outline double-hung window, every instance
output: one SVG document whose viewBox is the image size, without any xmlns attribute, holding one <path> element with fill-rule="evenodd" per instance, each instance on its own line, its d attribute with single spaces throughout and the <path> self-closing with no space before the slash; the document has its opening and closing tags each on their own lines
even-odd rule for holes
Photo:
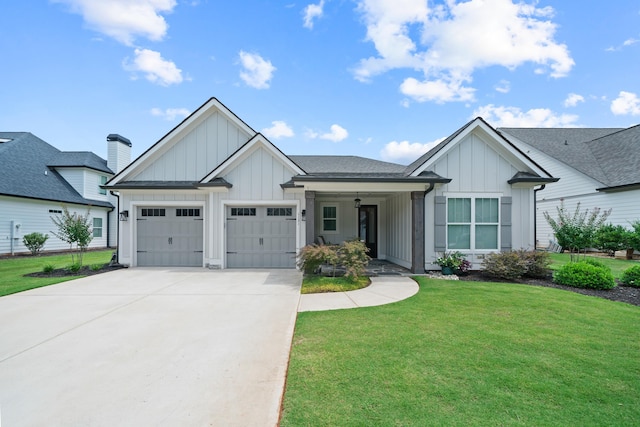
<svg viewBox="0 0 640 427">
<path fill-rule="evenodd" d="M 334 234 L 338 232 L 338 210 L 337 206 L 333 205 L 323 205 L 322 208 L 322 232 L 325 233 L 334 233 Z"/>
<path fill-rule="evenodd" d="M 93 218 L 93 237 L 99 238 L 102 237 L 102 228 L 103 230 L 102 223 L 102 218 Z"/>
<path fill-rule="evenodd" d="M 452 250 L 497 250 L 499 239 L 499 198 L 495 197 L 448 197 L 447 202 L 447 249 Z"/>
</svg>

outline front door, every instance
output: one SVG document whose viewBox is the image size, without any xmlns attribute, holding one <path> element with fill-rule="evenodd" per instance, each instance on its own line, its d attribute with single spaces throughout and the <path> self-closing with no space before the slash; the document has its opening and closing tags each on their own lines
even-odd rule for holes
<svg viewBox="0 0 640 427">
<path fill-rule="evenodd" d="M 369 250 L 368 255 L 372 258 L 378 258 L 377 247 L 377 205 L 363 205 L 359 207 L 358 214 L 358 236 L 361 241 L 363 241 Z"/>
</svg>

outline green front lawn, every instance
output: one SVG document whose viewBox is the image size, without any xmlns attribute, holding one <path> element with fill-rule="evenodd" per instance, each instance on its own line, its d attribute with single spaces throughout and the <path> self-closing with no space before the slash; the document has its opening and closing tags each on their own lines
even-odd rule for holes
<svg viewBox="0 0 640 427">
<path fill-rule="evenodd" d="M 342 292 L 360 289 L 370 285 L 370 279 L 367 277 L 359 277 L 357 280 L 353 281 L 341 276 L 339 277 L 329 277 L 314 275 L 305 275 L 302 282 L 301 294 L 334 292 Z"/>
<path fill-rule="evenodd" d="M 282 426 L 392 426 L 491 425 L 637 425 L 640 415 L 640 307 L 605 300 L 556 289 L 512 284 L 437 280 L 420 277 L 420 293 L 411 298 L 391 305 L 350 310 L 299 313 L 294 339 L 283 407 Z"/>
<path fill-rule="evenodd" d="M 38 272 L 42 272 L 45 265 L 51 265 L 56 269 L 67 267 L 71 265 L 71 254 L 57 255 L 22 256 L 0 259 L 0 296 L 11 294 L 78 278 L 83 276 L 47 277 L 42 278 L 32 277 L 24 277 L 25 274 Z M 84 254 L 83 265 L 105 264 L 110 261 L 113 250 L 105 250 L 101 251 L 89 251 Z"/>
</svg>

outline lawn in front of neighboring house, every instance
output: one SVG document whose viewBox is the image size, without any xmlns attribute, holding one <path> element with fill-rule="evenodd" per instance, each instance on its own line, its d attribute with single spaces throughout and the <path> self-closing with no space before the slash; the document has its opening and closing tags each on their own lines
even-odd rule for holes
<svg viewBox="0 0 640 427">
<path fill-rule="evenodd" d="M 389 305 L 357 309 L 299 313 L 294 338 L 283 406 L 282 426 L 393 426 L 490 425 L 637 425 L 640 415 L 640 307 L 591 297 L 552 288 L 504 283 L 448 281 L 419 277 L 420 292 L 411 298 Z"/>
<path fill-rule="evenodd" d="M 38 272 L 42 272 L 47 264 L 56 269 L 69 267 L 72 264 L 70 252 L 65 254 L 29 256 L 23 256 L 7 257 L 0 259 L 0 296 L 2 296 L 40 287 L 62 282 L 82 277 L 82 275 L 71 276 L 29 277 L 24 275 Z M 99 265 L 108 263 L 112 257 L 113 249 L 108 250 L 88 251 L 84 253 L 83 260 L 83 265 Z"/>
<path fill-rule="evenodd" d="M 635 265 L 640 265 L 640 260 L 629 260 L 604 256 L 599 253 L 587 253 L 586 257 L 590 257 L 597 260 L 610 268 L 615 279 L 619 279 L 623 271 Z M 561 267 L 571 262 L 571 255 L 567 252 L 563 253 L 550 253 L 551 264 L 550 267 L 553 270 L 557 270 Z M 576 254 L 576 258 L 582 260 L 586 255 L 580 253 L 579 258 Z"/>
</svg>

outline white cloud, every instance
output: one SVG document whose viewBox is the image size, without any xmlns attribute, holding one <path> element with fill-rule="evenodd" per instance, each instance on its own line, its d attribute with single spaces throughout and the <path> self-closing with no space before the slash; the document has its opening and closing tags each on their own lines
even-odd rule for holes
<svg viewBox="0 0 640 427">
<path fill-rule="evenodd" d="M 314 19 L 323 17 L 324 0 L 322 0 L 317 4 L 310 4 L 306 6 L 303 10 L 303 25 L 305 28 L 312 29 L 314 24 Z"/>
<path fill-rule="evenodd" d="M 564 102 L 564 106 L 567 107 L 575 107 L 578 103 L 583 102 L 585 102 L 585 98 L 582 96 L 578 94 L 572 93 L 570 93 L 567 97 Z"/>
<path fill-rule="evenodd" d="M 269 128 L 265 128 L 261 131 L 267 138 L 271 138 L 276 139 L 287 137 L 293 137 L 294 133 L 293 129 L 283 121 L 272 121 L 272 126 Z"/>
<path fill-rule="evenodd" d="M 640 40 L 638 39 L 633 38 L 629 38 L 622 43 L 622 45 L 615 47 L 617 46 L 611 46 L 604 50 L 613 52 L 615 51 L 619 51 L 626 47 L 631 46 L 639 42 L 640 42 Z"/>
<path fill-rule="evenodd" d="M 183 118 L 187 117 L 190 113 L 189 109 L 183 108 L 168 108 L 164 110 L 157 108 L 151 108 L 150 113 L 154 116 L 161 117 L 168 121 L 173 121 L 177 118 Z"/>
<path fill-rule="evenodd" d="M 334 142 L 340 142 L 348 137 L 348 131 L 344 128 L 336 124 L 330 126 L 330 131 L 325 133 L 320 133 L 316 131 L 309 129 L 306 130 L 305 135 L 308 139 L 321 139 L 328 140 Z"/>
<path fill-rule="evenodd" d="M 180 84 L 183 80 L 182 72 L 173 62 L 164 59 L 159 52 L 147 49 L 134 49 L 135 59 L 130 63 L 127 57 L 123 65 L 126 70 L 136 72 L 141 72 L 145 74 L 145 78 L 151 82 L 164 86 L 168 86 L 172 84 Z"/>
<path fill-rule="evenodd" d="M 272 78 L 273 74 L 276 69 L 271 62 L 262 58 L 259 54 L 240 51 L 239 54 L 241 64 L 244 70 L 240 72 L 241 79 L 249 86 L 259 89 L 265 89 L 269 88 L 269 82 Z"/>
<path fill-rule="evenodd" d="M 382 159 L 386 161 L 407 164 L 415 160 L 445 139 L 446 138 L 441 138 L 435 141 L 422 144 L 423 143 L 410 143 L 407 141 L 400 141 L 402 142 L 393 141 L 386 144 L 380 153 Z"/>
<path fill-rule="evenodd" d="M 637 94 L 631 92 L 621 91 L 616 99 L 612 101 L 611 106 L 611 111 L 616 115 L 640 115 L 640 99 Z"/>
<path fill-rule="evenodd" d="M 479 116 L 483 118 L 494 127 L 542 127 L 546 128 L 553 127 L 577 127 L 578 115 L 558 114 L 548 109 L 543 108 L 531 109 L 525 112 L 516 107 L 495 106 L 490 104 L 485 106 L 480 107 L 473 112 L 473 117 Z"/>
<path fill-rule="evenodd" d="M 327 140 L 334 142 L 340 142 L 348 137 L 348 131 L 344 128 L 337 124 L 333 124 L 330 128 L 330 132 L 319 135 L 319 138 Z"/>
<path fill-rule="evenodd" d="M 440 103 L 455 101 L 473 101 L 475 89 L 462 86 L 463 81 L 446 81 L 446 79 L 427 81 L 421 82 L 413 78 L 408 78 L 403 81 L 400 87 L 400 92 L 419 102 L 432 101 Z"/>
<path fill-rule="evenodd" d="M 82 15 L 87 27 L 113 38 L 126 45 L 132 46 L 135 38 L 139 36 L 155 41 L 162 40 L 166 34 L 168 26 L 162 14 L 171 13 L 176 5 L 176 0 L 52 0 L 69 5 L 72 12 Z"/>
<path fill-rule="evenodd" d="M 414 94 L 417 101 L 468 101 L 474 89 L 461 84 L 472 81 L 473 72 L 479 68 L 497 66 L 513 69 L 527 62 L 532 62 L 553 77 L 566 76 L 574 64 L 566 45 L 557 43 L 554 39 L 556 25 L 550 20 L 554 10 L 549 7 L 540 8 L 523 3 L 514 4 L 511 0 L 471 0 L 459 3 L 452 1 L 430 8 L 425 0 L 360 0 L 358 6 L 367 27 L 367 40 L 372 41 L 379 55 L 361 60 L 354 72 L 356 79 L 365 82 L 370 81 L 374 76 L 393 69 L 407 68 L 422 71 L 423 83 L 414 78 L 406 79 L 403 84 L 409 95 Z M 446 88 L 445 95 L 433 95 L 433 91 L 441 92 Z"/>
<path fill-rule="evenodd" d="M 502 80 L 495 86 L 495 90 L 498 92 L 503 93 L 505 94 L 510 92 L 510 82 L 506 80 Z"/>
</svg>

